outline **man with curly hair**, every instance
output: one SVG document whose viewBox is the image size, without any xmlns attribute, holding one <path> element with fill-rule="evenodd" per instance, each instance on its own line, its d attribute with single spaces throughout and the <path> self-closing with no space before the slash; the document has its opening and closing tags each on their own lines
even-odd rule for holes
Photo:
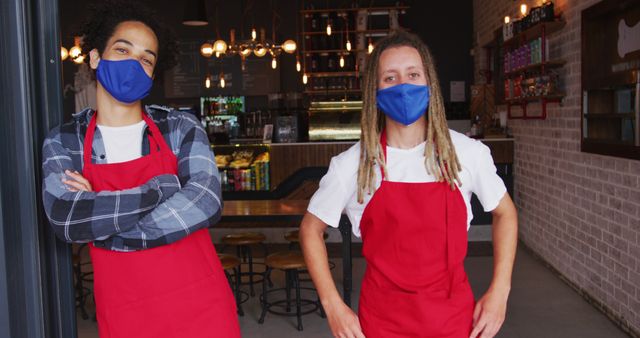
<svg viewBox="0 0 640 338">
<path fill-rule="evenodd" d="M 45 211 L 58 237 L 67 242 L 88 243 L 94 271 L 94 293 L 100 337 L 127 337 L 241 337 L 233 296 L 206 228 L 220 219 L 222 207 L 220 179 L 207 136 L 199 122 L 191 115 L 156 106 L 143 107 L 141 100 L 149 94 L 155 75 L 175 64 L 175 43 L 171 34 L 146 7 L 120 1 L 108 1 L 95 8 L 83 30 L 83 48 L 89 51 L 90 66 L 97 74 L 97 107 L 86 109 L 74 115 L 72 120 L 52 130 L 43 145 L 43 197 Z"/>
</svg>

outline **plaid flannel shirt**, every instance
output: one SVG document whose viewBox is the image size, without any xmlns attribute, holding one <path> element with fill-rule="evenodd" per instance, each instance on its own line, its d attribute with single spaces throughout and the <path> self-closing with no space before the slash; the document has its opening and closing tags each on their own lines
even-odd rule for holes
<svg viewBox="0 0 640 338">
<path fill-rule="evenodd" d="M 196 231 L 216 223 L 221 217 L 222 206 L 220 178 L 207 135 L 198 120 L 191 114 L 171 110 L 158 106 L 148 106 L 144 108 L 149 117 L 155 122 L 178 161 L 178 175 L 160 175 L 135 188 L 117 191 L 85 192 L 70 192 L 62 181 L 66 169 L 83 172 L 83 142 L 89 122 L 95 112 L 89 108 L 74 115 L 71 121 L 51 130 L 43 145 L 43 198 L 45 212 L 57 236 L 67 242 L 93 242 L 96 246 L 118 251 L 132 251 L 154 247 L 174 242 Z M 100 132 L 96 129 L 92 148 L 91 163 L 106 164 L 104 144 Z M 142 155 L 149 154 L 149 140 L 143 136 Z"/>
</svg>

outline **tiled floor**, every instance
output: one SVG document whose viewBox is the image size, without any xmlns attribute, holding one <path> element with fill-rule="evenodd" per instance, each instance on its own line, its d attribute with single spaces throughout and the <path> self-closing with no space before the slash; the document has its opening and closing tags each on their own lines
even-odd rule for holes
<svg viewBox="0 0 640 338">
<path fill-rule="evenodd" d="M 607 318 L 591 306 L 556 276 L 524 250 L 519 250 L 514 273 L 513 284 L 506 321 L 497 337 L 506 338 L 561 338 L 607 338 L 628 337 Z M 303 317 L 304 331 L 300 332 L 295 329 L 295 317 L 284 317 L 268 314 L 263 325 L 257 323 L 260 313 L 258 297 L 254 297 L 244 304 L 245 316 L 240 318 L 243 337 L 270 338 L 283 337 L 298 338 L 332 337 L 326 321 L 314 313 Z M 465 263 L 475 295 L 479 297 L 489 284 L 492 272 L 492 257 L 469 257 Z M 89 338 L 98 337 L 96 323 L 91 320 L 78 319 L 79 338 Z M 359 288 L 365 266 L 364 260 L 358 257 L 354 262 L 354 303 L 357 307 Z M 338 275 L 341 270 L 339 259 L 332 259 L 337 265 L 333 275 Z M 274 283 L 281 285 L 282 278 L 275 274 Z"/>
</svg>

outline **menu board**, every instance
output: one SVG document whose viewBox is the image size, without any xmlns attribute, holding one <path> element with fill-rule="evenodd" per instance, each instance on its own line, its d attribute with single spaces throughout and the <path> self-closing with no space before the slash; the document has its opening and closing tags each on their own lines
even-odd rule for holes
<svg viewBox="0 0 640 338">
<path fill-rule="evenodd" d="M 260 58 L 249 57 L 245 62 L 245 69 L 242 73 L 242 86 L 243 90 L 242 94 L 246 96 L 257 95 L 267 95 L 271 93 L 276 93 L 280 91 L 280 68 L 272 69 L 271 64 L 271 58 L 267 56 Z"/>
<path fill-rule="evenodd" d="M 245 60 L 245 66 L 243 71 L 240 55 L 232 55 L 219 58 L 214 57 L 206 58 L 201 56 L 199 50 L 203 40 L 184 40 L 177 43 L 179 51 L 178 63 L 175 67 L 164 74 L 164 89 L 166 98 L 194 98 L 203 96 L 222 95 L 265 95 L 280 91 L 280 69 L 271 69 L 271 58 L 266 56 L 261 58 L 250 56 Z M 224 73 L 225 83 L 224 89 L 220 85 L 220 73 Z M 205 87 L 205 80 L 209 75 L 211 79 L 210 89 Z"/>
<path fill-rule="evenodd" d="M 177 43 L 178 51 L 178 63 L 174 68 L 165 72 L 164 77 L 164 82 L 165 96 L 168 98 L 182 98 L 197 97 L 201 96 L 201 89 L 204 88 L 203 65 L 204 58 L 199 54 L 199 50 L 200 44 L 196 41 L 181 41 Z"/>
</svg>

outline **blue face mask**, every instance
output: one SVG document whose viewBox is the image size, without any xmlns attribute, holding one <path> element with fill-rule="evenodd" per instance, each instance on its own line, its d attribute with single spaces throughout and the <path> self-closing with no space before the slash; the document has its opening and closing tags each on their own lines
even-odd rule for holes
<svg viewBox="0 0 640 338">
<path fill-rule="evenodd" d="M 97 79 L 104 88 L 108 92 L 117 100 L 124 103 L 132 103 L 142 99 L 148 95 L 152 86 L 153 81 L 145 72 L 139 61 L 132 59 L 113 61 L 101 59 L 96 70 L 96 75 Z"/>
<path fill-rule="evenodd" d="M 403 124 L 407 126 L 415 122 L 426 113 L 429 102 L 430 94 L 429 87 L 425 85 L 400 84 L 384 89 L 378 90 L 376 95 L 377 107 L 384 112 L 387 116 L 395 121 Z"/>
</svg>

